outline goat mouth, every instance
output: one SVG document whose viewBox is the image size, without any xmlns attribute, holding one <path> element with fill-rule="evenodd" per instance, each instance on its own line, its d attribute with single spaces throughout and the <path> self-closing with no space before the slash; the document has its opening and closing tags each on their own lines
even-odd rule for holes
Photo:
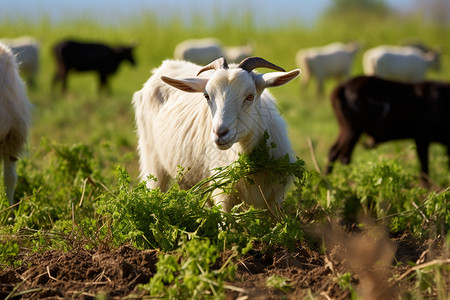
<svg viewBox="0 0 450 300">
<path fill-rule="evenodd" d="M 222 138 L 218 138 L 214 139 L 214 143 L 215 143 L 218 149 L 222 150 L 226 150 L 230 148 L 234 143 L 236 138 L 236 135 L 235 135 L 230 138 L 225 138 L 227 139 Z"/>
</svg>

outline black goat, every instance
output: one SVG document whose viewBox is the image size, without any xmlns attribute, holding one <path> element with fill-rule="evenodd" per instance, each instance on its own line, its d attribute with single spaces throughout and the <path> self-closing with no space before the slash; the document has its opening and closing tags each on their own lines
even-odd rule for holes
<svg viewBox="0 0 450 300">
<path fill-rule="evenodd" d="M 328 175 L 332 170 L 332 164 L 338 157 L 343 165 L 350 163 L 352 151 L 360 136 L 365 133 L 372 138 L 375 144 L 398 139 L 412 139 L 416 142 L 418 156 L 421 164 L 421 182 L 428 186 L 428 150 L 430 142 L 437 142 L 446 146 L 450 164 L 450 83 L 429 81 L 413 84 L 390 81 L 371 76 L 360 76 L 349 80 L 337 86 L 332 93 L 331 98 L 332 106 L 340 127 L 340 131 L 337 139 L 330 149 L 328 154 L 329 164 L 326 171 Z"/>
<path fill-rule="evenodd" d="M 132 51 L 134 47 L 124 46 L 113 48 L 100 43 L 86 43 L 68 40 L 61 42 L 54 47 L 54 53 L 57 64 L 57 71 L 53 80 L 53 88 L 58 81 L 62 80 L 62 89 L 65 93 L 67 89 L 67 75 L 70 70 L 83 71 L 95 71 L 99 73 L 100 89 L 105 89 L 109 91 L 109 87 L 107 81 L 108 77 L 116 72 L 121 62 L 125 60 L 129 61 L 133 66 L 135 63 Z"/>
</svg>

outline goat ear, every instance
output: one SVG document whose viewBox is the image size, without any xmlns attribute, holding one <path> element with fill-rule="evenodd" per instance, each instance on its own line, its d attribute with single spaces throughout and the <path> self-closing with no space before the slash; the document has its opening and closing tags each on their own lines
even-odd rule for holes
<svg viewBox="0 0 450 300">
<path fill-rule="evenodd" d="M 207 83 L 209 79 L 205 78 L 196 78 L 176 79 L 164 76 L 163 75 L 160 79 L 171 86 L 186 92 L 192 92 L 190 93 L 200 92 L 204 92 Z"/>
<path fill-rule="evenodd" d="M 257 84 L 259 88 L 274 87 L 283 85 L 289 82 L 294 79 L 301 73 L 300 69 L 298 69 L 288 72 L 273 72 L 260 75 L 260 77 L 258 81 L 257 80 Z"/>
</svg>

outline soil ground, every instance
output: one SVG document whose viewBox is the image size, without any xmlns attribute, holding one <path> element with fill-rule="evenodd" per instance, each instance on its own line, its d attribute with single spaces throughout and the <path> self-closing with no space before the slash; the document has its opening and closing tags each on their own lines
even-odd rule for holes
<svg viewBox="0 0 450 300">
<path fill-rule="evenodd" d="M 294 252 L 281 249 L 273 249 L 269 251 L 259 251 L 257 244 L 249 254 L 234 262 L 238 265 L 238 273 L 234 281 L 226 283 L 226 299 L 301 299 L 311 294 L 318 299 L 350 299 L 350 290 L 339 286 L 337 278 L 347 272 L 351 272 L 351 284 L 363 299 L 401 299 L 403 291 L 410 290 L 414 287 L 414 281 L 402 280 L 398 283 L 385 281 L 390 278 L 414 274 L 407 263 L 411 261 L 420 263 L 437 259 L 449 260 L 441 250 L 431 250 L 429 242 L 418 243 L 405 236 L 385 239 L 380 242 L 372 243 L 362 236 L 347 237 L 343 243 L 340 233 L 331 238 L 332 250 L 325 254 L 305 244 L 299 244 Z M 138 250 L 130 246 L 124 246 L 113 250 L 87 250 L 81 247 L 68 252 L 58 251 L 48 251 L 41 253 L 21 254 L 22 264 L 18 267 L 7 267 L 0 271 L 0 298 L 21 299 L 92 299 L 99 294 L 105 295 L 105 299 L 142 298 L 147 295 L 136 286 L 142 283 L 147 283 L 155 273 L 158 256 L 157 250 Z M 288 279 L 289 287 L 286 292 L 267 287 L 266 280 L 273 273 Z M 443 273 L 447 289 L 450 285 L 450 273 Z M 385 258 L 391 262 L 386 265 L 374 266 Z M 227 258 L 225 252 L 220 260 L 224 262 Z"/>
</svg>

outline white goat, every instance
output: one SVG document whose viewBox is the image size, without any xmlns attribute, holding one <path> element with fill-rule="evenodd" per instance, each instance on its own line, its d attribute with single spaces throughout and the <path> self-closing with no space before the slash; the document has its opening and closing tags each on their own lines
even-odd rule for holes
<svg viewBox="0 0 450 300">
<path fill-rule="evenodd" d="M 148 181 L 148 188 L 160 188 L 166 192 L 169 181 L 177 175 L 179 165 L 190 169 L 181 179 L 180 184 L 181 188 L 188 188 L 205 178 L 212 175 L 212 169 L 229 164 L 237 159 L 239 153 L 248 154 L 257 146 L 266 130 L 270 136 L 268 143 L 274 143 L 278 146 L 271 150 L 275 159 L 289 153 L 292 160 L 292 150 L 287 135 L 285 123 L 277 110 L 275 100 L 264 88 L 282 85 L 299 76 L 300 70 L 287 72 L 261 58 L 251 57 L 243 61 L 238 65 L 228 65 L 225 59 L 221 58 L 202 68 L 190 62 L 167 60 L 158 68 L 154 70 L 152 75 L 143 88 L 135 93 L 133 98 L 139 142 L 138 147 L 140 158 L 140 177 L 144 180 L 150 174 L 155 176 L 157 181 Z M 212 197 L 215 204 L 222 204 L 223 211 L 229 211 L 240 200 L 249 205 L 267 208 L 266 201 L 271 209 L 280 204 L 283 198 L 287 182 L 275 182 L 267 171 L 251 176 L 255 183 L 251 185 L 243 179 L 236 184 L 237 195 L 227 195 L 219 192 Z M 280 71 L 264 74 L 257 74 L 251 70 L 259 67 L 265 67 Z"/>
<path fill-rule="evenodd" d="M 303 86 L 306 87 L 311 77 L 316 77 L 318 87 L 317 89 L 319 94 L 323 94 L 323 88 L 324 80 L 331 77 L 341 79 L 349 76 L 353 60 L 356 53 L 360 48 L 359 44 L 353 43 L 345 44 L 337 42 L 321 47 L 317 47 L 299 50 L 296 55 L 296 61 L 298 66 L 304 70 L 301 78 Z"/>
<path fill-rule="evenodd" d="M 27 138 L 30 119 L 30 113 L 31 105 L 26 96 L 24 84 L 19 76 L 16 58 L 10 49 L 4 45 L 0 43 L 0 157 L 3 161 L 3 174 L 6 193 L 11 207 L 14 203 L 14 194 L 17 177 L 15 169 L 16 160 L 23 148 Z"/>
<path fill-rule="evenodd" d="M 222 46 L 220 41 L 214 38 L 206 38 L 202 39 L 192 39 L 186 40 L 178 44 L 175 49 L 174 54 L 175 59 L 180 60 L 184 60 L 192 62 L 201 65 L 205 65 L 218 58 L 225 56 L 223 51 Z"/>
<path fill-rule="evenodd" d="M 186 40 L 178 44 L 175 49 L 174 54 L 175 59 L 189 61 L 200 65 L 204 65 L 221 57 L 225 57 L 226 60 L 230 62 L 238 62 L 252 55 L 253 49 L 252 45 L 250 44 L 242 46 L 235 46 L 223 47 L 221 42 L 217 39 L 213 38 L 204 38 L 202 39 L 192 39 Z"/>
<path fill-rule="evenodd" d="M 404 81 L 409 82 L 417 82 L 424 81 L 427 70 L 431 68 L 436 70 L 440 70 L 440 57 L 439 53 L 435 51 L 431 51 L 424 53 L 419 49 L 412 47 L 386 46 L 379 46 L 366 51 L 363 56 L 363 66 L 365 74 L 371 76 L 378 76 L 387 79 Z"/>
<path fill-rule="evenodd" d="M 35 38 L 25 36 L 13 39 L 4 39 L 0 40 L 4 44 L 9 47 L 16 56 L 19 66 L 21 76 L 26 80 L 29 85 L 34 88 L 39 67 L 39 43 Z"/>
</svg>

